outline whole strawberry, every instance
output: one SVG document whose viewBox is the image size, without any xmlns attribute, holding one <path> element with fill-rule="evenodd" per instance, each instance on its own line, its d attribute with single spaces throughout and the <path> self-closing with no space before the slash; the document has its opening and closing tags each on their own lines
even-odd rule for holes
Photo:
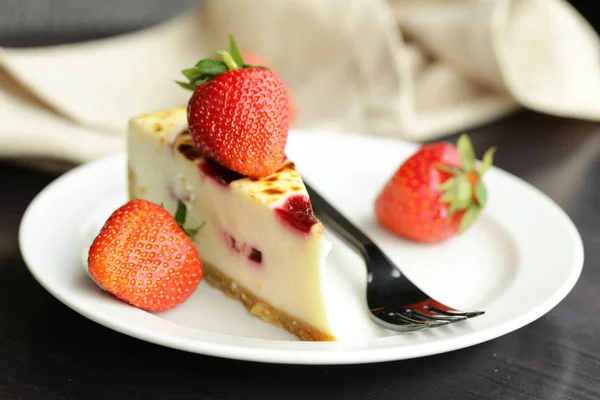
<svg viewBox="0 0 600 400">
<path fill-rule="evenodd" d="M 375 214 L 380 224 L 389 230 L 407 239 L 419 242 L 440 242 L 465 231 L 477 220 L 486 204 L 487 196 L 486 188 L 481 177 L 492 165 L 495 148 L 488 149 L 478 170 L 475 164 L 475 154 L 468 135 L 461 135 L 456 146 L 447 142 L 440 142 L 424 145 L 401 165 L 377 197 L 375 203 Z"/>
<path fill-rule="evenodd" d="M 203 276 L 202 264 L 195 246 L 183 227 L 185 216 L 185 207 L 181 202 L 176 216 L 180 221 L 171 216 L 163 207 L 143 199 L 136 199 L 128 202 L 113 212 L 91 245 L 88 256 L 88 271 L 92 278 L 103 288 L 121 300 L 141 309 L 152 312 L 170 309 L 182 303 L 195 291 Z"/>
<path fill-rule="evenodd" d="M 196 145 L 203 154 L 225 167 L 246 176 L 259 177 L 268 175 L 280 168 L 284 159 L 289 127 L 290 106 L 286 87 L 276 74 L 268 68 L 245 63 L 235 41 L 231 37 L 230 46 L 230 53 L 223 51 L 216 52 L 222 59 L 203 59 L 192 68 L 182 71 L 190 82 L 177 82 L 184 87 L 194 91 L 188 103 L 188 120 L 190 133 Z"/>
</svg>

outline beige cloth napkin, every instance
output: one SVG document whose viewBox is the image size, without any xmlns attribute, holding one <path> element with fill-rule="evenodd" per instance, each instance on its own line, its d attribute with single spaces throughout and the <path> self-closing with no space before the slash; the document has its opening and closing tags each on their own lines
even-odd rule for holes
<svg viewBox="0 0 600 400">
<path fill-rule="evenodd" d="M 185 104 L 190 94 L 175 84 L 182 69 L 226 46 L 229 34 L 234 34 L 240 46 L 267 58 L 293 91 L 299 109 L 295 128 L 323 128 L 390 136 L 413 141 L 431 140 L 489 122 L 523 106 L 553 115 L 600 120 L 600 41 L 592 27 L 564 0 L 204 0 L 201 7 L 154 27 L 126 35 L 91 42 L 42 48 L 0 49 L 0 155 L 39 167 L 59 169 L 105 156 L 125 149 L 126 122 L 132 115 Z"/>
</svg>

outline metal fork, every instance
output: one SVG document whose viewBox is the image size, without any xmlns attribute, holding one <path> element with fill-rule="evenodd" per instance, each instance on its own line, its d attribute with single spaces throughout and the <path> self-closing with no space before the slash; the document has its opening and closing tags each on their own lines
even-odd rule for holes
<svg viewBox="0 0 600 400">
<path fill-rule="evenodd" d="M 357 227 L 348 220 L 334 207 L 306 182 L 305 183 L 315 213 L 324 224 L 328 226 L 363 257 L 366 263 L 367 273 L 367 302 L 371 317 L 378 324 L 387 329 L 403 333 L 442 326 L 484 314 L 484 311 L 459 311 L 446 306 L 432 299 L 409 280 L 380 249 L 376 244 L 372 241 Z"/>
</svg>

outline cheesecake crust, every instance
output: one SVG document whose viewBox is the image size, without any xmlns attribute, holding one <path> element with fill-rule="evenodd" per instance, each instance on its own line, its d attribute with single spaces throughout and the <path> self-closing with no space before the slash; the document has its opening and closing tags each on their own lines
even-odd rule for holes
<svg viewBox="0 0 600 400">
<path fill-rule="evenodd" d="M 216 267 L 204 262 L 204 277 L 211 286 L 220 290 L 226 294 L 230 298 L 240 301 L 250 313 L 260 318 L 266 322 L 284 329 L 297 337 L 303 341 L 336 341 L 336 338 L 315 328 L 306 322 L 292 316 L 283 311 L 279 310 L 222 272 Z"/>
</svg>

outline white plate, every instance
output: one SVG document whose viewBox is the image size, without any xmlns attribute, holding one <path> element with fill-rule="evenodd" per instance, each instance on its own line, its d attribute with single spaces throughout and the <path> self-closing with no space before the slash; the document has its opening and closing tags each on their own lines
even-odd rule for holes
<svg viewBox="0 0 600 400">
<path fill-rule="evenodd" d="M 351 343 L 326 343 L 300 342 L 287 333 L 247 314 L 240 304 L 229 299 L 203 282 L 192 297 L 174 310 L 158 314 L 151 314 L 126 305 L 99 289 L 86 274 L 85 261 L 88 246 L 110 213 L 126 201 L 126 155 L 120 154 L 78 167 L 55 180 L 32 201 L 23 218 L 20 233 L 21 251 L 32 274 L 49 292 L 65 304 L 86 317 L 112 329 L 143 340 L 191 352 L 230 358 L 274 363 L 329 364 L 367 363 L 418 357 L 459 349 L 498 337 L 528 324 L 553 308 L 567 295 L 578 279 L 583 263 L 583 245 L 576 228 L 564 212 L 541 192 L 514 176 L 495 168 L 485 177 L 490 199 L 482 218 L 463 236 L 442 244 L 421 245 L 404 241 L 382 230 L 373 219 L 372 205 L 376 194 L 402 161 L 415 150 L 415 146 L 397 140 L 327 132 L 293 132 L 290 137 L 287 152 L 307 179 L 378 243 L 412 280 L 440 301 L 456 308 L 486 310 L 486 315 L 429 331 L 402 335 L 389 332 L 382 336 Z M 334 246 L 329 259 L 330 268 L 359 278 L 364 268 L 358 257 L 331 234 Z"/>
</svg>

